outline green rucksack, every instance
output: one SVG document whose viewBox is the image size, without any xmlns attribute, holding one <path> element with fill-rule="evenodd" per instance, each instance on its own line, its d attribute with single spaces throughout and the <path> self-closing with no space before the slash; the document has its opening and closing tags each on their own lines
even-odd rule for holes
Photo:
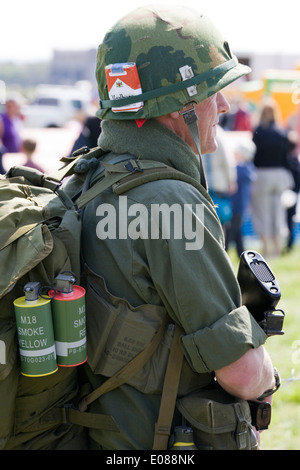
<svg viewBox="0 0 300 470">
<path fill-rule="evenodd" d="M 149 161 L 137 161 L 130 155 L 115 156 L 109 163 L 102 163 L 98 177 L 91 187 L 86 182 L 93 173 L 95 166 L 99 167 L 99 159 L 104 153 L 100 147 L 91 150 L 84 148 L 74 153 L 70 160 L 65 159 L 65 165 L 51 176 L 44 175 L 38 171 L 25 167 L 13 167 L 0 180 L 0 260 L 2 268 L 0 282 L 0 449 L 30 449 L 85 448 L 85 439 L 84 426 L 115 426 L 105 416 L 101 423 L 101 418 L 77 411 L 76 406 L 80 397 L 80 367 L 59 367 L 57 372 L 43 377 L 26 377 L 20 373 L 20 362 L 15 315 L 13 303 L 16 299 L 24 295 L 24 286 L 29 282 L 38 282 L 43 286 L 52 286 L 57 275 L 64 271 L 72 271 L 80 283 L 80 238 L 81 228 L 80 211 L 88 202 L 110 186 L 116 194 L 121 194 L 132 187 L 153 180 L 165 178 L 184 179 L 203 191 L 202 187 L 196 181 L 161 163 Z M 78 195 L 75 201 L 71 200 L 60 184 L 64 178 L 73 174 L 75 166 L 83 176 L 79 178 Z"/>
<path fill-rule="evenodd" d="M 0 181 L 0 258 L 1 262 L 0 295 L 0 341 L 2 352 L 0 359 L 0 449 L 29 448 L 56 448 L 58 442 L 62 448 L 64 443 L 78 436 L 77 445 L 81 447 L 81 428 L 62 425 L 63 420 L 54 412 L 51 418 L 48 411 L 73 401 L 78 392 L 77 368 L 60 368 L 55 374 L 42 377 L 29 378 L 21 375 L 15 315 L 13 303 L 15 299 L 24 295 L 24 285 L 31 281 L 38 281 L 43 285 L 51 286 L 55 277 L 62 271 L 71 270 L 79 277 L 80 218 L 73 204 L 60 189 L 60 181 L 67 175 L 74 162 L 51 177 L 46 177 L 36 170 L 24 167 L 13 167 Z"/>
</svg>

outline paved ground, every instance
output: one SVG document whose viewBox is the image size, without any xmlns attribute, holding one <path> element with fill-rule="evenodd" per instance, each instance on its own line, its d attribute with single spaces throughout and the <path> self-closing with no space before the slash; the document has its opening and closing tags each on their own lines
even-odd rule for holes
<svg viewBox="0 0 300 470">
<path fill-rule="evenodd" d="M 69 154 L 72 148 L 73 143 L 77 137 L 80 131 L 80 125 L 76 122 L 70 122 L 67 127 L 56 129 L 23 129 L 22 136 L 24 138 L 31 138 L 37 142 L 37 147 L 33 158 L 44 170 L 47 173 L 56 169 L 63 165 L 59 162 L 60 158 Z M 27 160 L 23 153 L 18 154 L 5 154 L 3 157 L 3 164 L 6 171 L 12 166 L 17 165 L 21 165 Z"/>
</svg>

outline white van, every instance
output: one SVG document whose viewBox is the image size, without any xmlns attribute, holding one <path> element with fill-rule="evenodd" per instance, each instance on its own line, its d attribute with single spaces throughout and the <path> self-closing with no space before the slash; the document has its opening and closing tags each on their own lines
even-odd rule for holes
<svg viewBox="0 0 300 470">
<path fill-rule="evenodd" d="M 79 87 L 72 87 L 39 85 L 36 90 L 35 99 L 29 104 L 21 108 L 24 119 L 24 127 L 30 128 L 63 127 L 69 120 L 78 118 L 84 114 L 90 104 L 90 93 L 86 90 Z"/>
</svg>

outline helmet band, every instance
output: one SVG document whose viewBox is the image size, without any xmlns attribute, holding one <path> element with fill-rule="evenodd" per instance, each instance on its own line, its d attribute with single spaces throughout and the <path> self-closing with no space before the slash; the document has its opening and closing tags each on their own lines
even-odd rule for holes
<svg viewBox="0 0 300 470">
<path fill-rule="evenodd" d="M 153 90 L 137 95 L 115 100 L 99 100 L 100 109 L 106 109 L 114 107 L 120 107 L 142 101 L 146 101 L 152 99 L 162 96 L 174 93 L 177 91 L 182 90 L 189 87 L 193 85 L 197 85 L 207 80 L 217 76 L 225 73 L 232 69 L 238 65 L 238 61 L 236 57 L 233 58 L 213 68 L 191 78 L 168 86 Z"/>
</svg>

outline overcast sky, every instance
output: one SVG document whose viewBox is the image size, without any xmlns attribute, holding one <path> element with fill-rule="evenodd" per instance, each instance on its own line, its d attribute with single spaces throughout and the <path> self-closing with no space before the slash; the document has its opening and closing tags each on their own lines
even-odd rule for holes
<svg viewBox="0 0 300 470">
<path fill-rule="evenodd" d="M 51 58 L 53 49 L 79 49 L 96 48 L 101 41 L 107 29 L 115 23 L 120 17 L 139 6 L 151 3 L 168 4 L 183 4 L 194 8 L 208 15 L 221 30 L 228 41 L 233 52 L 248 52 L 285 53 L 300 54 L 300 42 L 299 38 L 300 20 L 300 0 L 285 0 L 281 2 L 274 0 L 199 0 L 166 1 L 162 0 L 155 2 L 140 0 L 80 0 L 53 0 L 49 2 L 38 0 L 2 0 L 1 5 L 0 45 L 0 60 L 24 61 L 47 60 Z"/>
</svg>

